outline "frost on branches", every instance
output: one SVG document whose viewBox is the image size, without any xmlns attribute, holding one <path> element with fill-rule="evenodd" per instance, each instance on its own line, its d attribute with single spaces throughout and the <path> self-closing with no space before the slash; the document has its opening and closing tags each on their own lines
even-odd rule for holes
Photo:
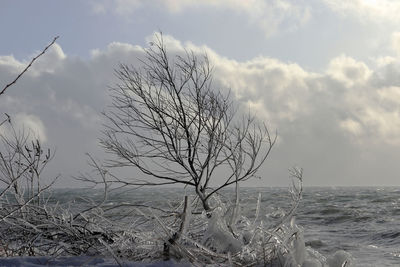
<svg viewBox="0 0 400 267">
<path fill-rule="evenodd" d="M 101 144 L 114 157 L 103 164 L 88 156 L 95 173 L 76 178 L 103 188 L 101 199 L 93 199 L 82 196 L 60 204 L 51 187 L 58 177 L 51 180 L 44 176 L 47 165 L 54 155 L 28 132 L 15 131 L 9 116 L 0 123 L 0 127 L 10 129 L 0 133 L 0 257 L 43 256 L 54 258 L 76 256 L 94 256 L 113 259 L 121 267 L 126 261 L 139 263 L 170 261 L 197 266 L 315 266 L 340 267 L 352 265 L 352 257 L 342 250 L 327 258 L 305 246 L 302 228 L 295 223 L 294 217 L 302 195 L 302 170 L 294 168 L 291 172 L 293 183 L 290 189 L 291 207 L 277 218 L 263 213 L 261 194 L 254 203 L 256 207 L 254 216 L 246 217 L 242 210 L 250 208 L 241 204 L 240 183 L 254 177 L 267 158 L 276 140 L 276 136 L 271 136 L 265 124 L 248 114 L 238 119 L 230 98 L 212 87 L 212 69 L 206 56 L 200 59 L 192 52 L 186 51 L 172 59 L 167 53 L 161 35 L 156 35 L 151 47 L 145 50 L 145 59 L 139 69 L 122 64 L 116 74 L 121 83 L 112 90 L 112 110 L 104 115 L 108 120 Z M 176 204 L 159 206 L 149 203 L 109 202 L 109 194 L 119 194 L 118 187 L 135 187 L 170 184 L 185 187 L 183 195 L 175 199 Z M 124 179 L 112 171 L 121 168 L 134 168 L 141 173 L 140 179 Z M 55 42 L 56 38 L 27 67 L 17 78 L 0 92 L 0 96 L 26 72 L 31 64 Z M 233 187 L 235 192 L 233 202 L 222 194 Z M 225 177 L 216 177 L 223 172 Z"/>
</svg>

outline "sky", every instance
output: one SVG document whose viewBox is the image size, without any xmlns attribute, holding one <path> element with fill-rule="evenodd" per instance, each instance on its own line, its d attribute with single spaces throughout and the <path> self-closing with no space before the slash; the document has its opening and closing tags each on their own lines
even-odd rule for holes
<svg viewBox="0 0 400 267">
<path fill-rule="evenodd" d="M 400 2 L 388 0 L 203 0 L 78 0 L 74 1 L 28 0 L 1 0 L 0 5 L 0 89 L 12 81 L 31 59 L 41 51 L 56 36 L 61 36 L 48 52 L 37 61 L 23 77 L 0 98 L 0 114 L 9 113 L 16 128 L 30 128 L 44 144 L 57 152 L 46 175 L 50 177 L 60 173 L 59 187 L 73 187 L 82 185 L 71 178 L 89 170 L 86 152 L 100 159 L 107 157 L 99 144 L 104 120 L 101 114 L 110 103 L 109 88 L 118 83 L 113 73 L 119 63 L 136 64 L 156 32 L 162 31 L 169 51 L 179 53 L 188 49 L 200 54 L 207 53 L 214 68 L 213 79 L 215 87 L 230 88 L 235 102 L 248 105 L 251 112 L 268 124 L 270 130 L 278 132 L 278 141 L 266 163 L 260 170 L 261 179 L 252 180 L 246 186 L 285 186 L 290 184 L 288 169 L 296 165 L 304 169 L 304 186 L 399 186 L 400 159 L 400 27 Z M 7 130 L 3 127 L 0 131 L 5 135 Z"/>
</svg>

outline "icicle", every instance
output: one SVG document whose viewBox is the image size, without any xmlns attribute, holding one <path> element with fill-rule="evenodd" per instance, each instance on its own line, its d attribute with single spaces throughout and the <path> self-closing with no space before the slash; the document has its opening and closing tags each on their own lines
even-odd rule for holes
<svg viewBox="0 0 400 267">
<path fill-rule="evenodd" d="M 254 226 L 259 216 L 260 209 L 261 199 L 261 193 L 259 193 L 258 196 L 256 209 L 255 218 L 253 224 Z"/>
<path fill-rule="evenodd" d="M 236 252 L 241 250 L 242 245 L 241 241 L 235 238 L 232 233 L 229 229 L 225 221 L 222 216 L 222 207 L 218 207 L 213 210 L 212 215 L 208 223 L 208 227 L 206 232 L 204 235 L 203 242 L 207 247 L 211 247 L 215 249 L 219 252 Z"/>
</svg>

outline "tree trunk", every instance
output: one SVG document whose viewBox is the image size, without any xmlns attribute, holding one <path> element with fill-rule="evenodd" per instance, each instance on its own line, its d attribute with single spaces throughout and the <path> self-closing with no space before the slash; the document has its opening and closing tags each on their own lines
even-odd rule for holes
<svg viewBox="0 0 400 267">
<path fill-rule="evenodd" d="M 191 212 L 188 206 L 188 196 L 185 196 L 184 201 L 184 208 L 182 214 L 182 219 L 179 230 L 173 234 L 171 238 L 169 238 L 166 243 L 165 241 L 164 244 L 163 255 L 164 261 L 166 261 L 170 259 L 170 252 L 171 246 L 173 246 L 178 242 L 181 237 L 181 236 L 185 230 L 185 226 L 187 225 L 187 221 L 190 217 L 187 213 Z"/>
</svg>

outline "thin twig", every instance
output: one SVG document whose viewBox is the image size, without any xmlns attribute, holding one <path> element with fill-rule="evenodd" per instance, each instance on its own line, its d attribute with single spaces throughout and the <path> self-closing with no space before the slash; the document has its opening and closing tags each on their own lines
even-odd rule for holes
<svg viewBox="0 0 400 267">
<path fill-rule="evenodd" d="M 1 122 L 0 121 L 0 126 L 1 126 L 5 123 L 7 123 L 5 122 L 11 123 L 11 119 L 9 115 L 6 113 L 5 114 L 7 118 L 5 119 Z"/>
<path fill-rule="evenodd" d="M 28 65 L 26 67 L 12 82 L 8 84 L 0 91 L 0 95 L 4 94 L 7 89 L 11 86 L 16 83 L 19 78 L 31 67 L 33 63 L 49 49 L 55 42 L 59 37 L 60 36 L 56 36 L 51 43 L 42 50 L 42 52 L 32 59 Z"/>
</svg>

